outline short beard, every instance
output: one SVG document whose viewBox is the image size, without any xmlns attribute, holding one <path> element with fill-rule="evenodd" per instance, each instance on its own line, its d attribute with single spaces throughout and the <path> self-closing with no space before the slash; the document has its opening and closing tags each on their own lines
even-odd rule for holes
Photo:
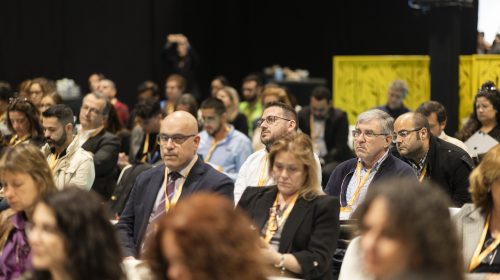
<svg viewBox="0 0 500 280">
<path fill-rule="evenodd" d="M 58 148 L 64 145 L 67 139 L 67 135 L 66 131 L 64 131 L 60 139 L 56 140 L 52 140 L 53 146 L 53 147 Z"/>
</svg>

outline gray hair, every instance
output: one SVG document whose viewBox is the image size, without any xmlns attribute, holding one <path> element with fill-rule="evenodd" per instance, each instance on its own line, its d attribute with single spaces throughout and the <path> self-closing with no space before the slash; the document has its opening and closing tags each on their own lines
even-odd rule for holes
<svg viewBox="0 0 500 280">
<path fill-rule="evenodd" d="M 408 87 L 406 83 L 402 80 L 394 80 L 389 87 L 390 88 L 397 91 L 401 92 L 402 94 L 403 99 L 405 99 L 407 97 L 408 93 Z"/>
<path fill-rule="evenodd" d="M 371 109 L 373 110 L 366 111 L 362 113 L 358 116 L 356 124 L 361 123 L 367 122 L 373 120 L 378 120 L 380 124 L 381 128 L 381 132 L 379 133 L 384 133 L 392 136 L 393 130 L 394 119 L 387 113 L 381 110 L 377 109 Z"/>
</svg>

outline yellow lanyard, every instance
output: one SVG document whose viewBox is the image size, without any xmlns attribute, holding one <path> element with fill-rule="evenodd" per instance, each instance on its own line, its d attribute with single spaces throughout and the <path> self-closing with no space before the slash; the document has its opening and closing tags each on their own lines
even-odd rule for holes
<svg viewBox="0 0 500 280">
<path fill-rule="evenodd" d="M 491 244 L 483 251 L 481 252 L 489 227 L 489 225 L 491 214 L 488 214 L 485 225 L 478 244 L 470 263 L 469 268 L 469 272 L 471 272 L 480 265 L 482 260 L 489 254 L 494 250 L 495 250 L 500 243 L 500 234 L 499 234 L 495 237 L 495 241 Z"/>
<path fill-rule="evenodd" d="M 142 159 L 141 157 L 141 162 L 145 162 L 147 159 L 147 155 L 149 148 L 149 133 L 146 133 L 145 138 L 142 154 L 143 154 Z"/>
<path fill-rule="evenodd" d="M 265 186 L 265 184 L 267 181 L 266 171 L 267 171 L 268 156 L 267 152 L 266 154 L 261 161 L 260 165 L 261 167 L 258 183 L 258 186 Z"/>
<path fill-rule="evenodd" d="M 57 153 L 53 153 L 49 155 L 48 160 L 49 168 L 50 166 L 51 170 L 55 170 L 54 169 L 57 163 L 58 157 L 59 159 L 59 154 Z"/>
<path fill-rule="evenodd" d="M 361 179 L 361 165 L 362 167 L 361 161 L 357 163 L 356 171 L 357 177 L 356 179 L 357 183 L 357 187 L 353 195 L 345 207 L 341 207 L 341 212 L 350 212 L 352 211 L 352 207 L 357 200 L 359 195 L 362 188 L 365 184 L 368 179 L 372 169 L 368 169 L 368 170 L 365 175 Z"/>
<path fill-rule="evenodd" d="M 206 162 L 210 162 L 209 161 L 216 147 L 219 142 L 214 140 L 214 141 L 209 150 L 206 156 L 204 161 Z"/>
<path fill-rule="evenodd" d="M 274 202 L 273 207 L 274 211 L 269 216 L 265 237 L 264 239 L 266 243 L 269 243 L 273 236 L 275 235 L 279 228 L 283 226 L 291 212 L 298 197 L 298 193 L 293 196 L 287 204 L 286 208 L 283 214 L 279 218 L 277 214 L 279 193 L 278 193 Z"/>
<path fill-rule="evenodd" d="M 15 146 L 25 141 L 30 138 L 31 135 L 25 135 L 24 137 L 20 138 L 19 139 L 17 135 L 14 136 L 10 139 L 9 146 Z"/>
<path fill-rule="evenodd" d="M 426 163 L 419 177 L 419 181 L 422 182 L 426 175 L 427 165 Z"/>
<path fill-rule="evenodd" d="M 169 171 L 167 167 L 165 170 L 165 186 L 164 190 L 165 194 L 165 213 L 167 213 L 171 206 L 173 208 L 179 199 L 182 192 L 183 186 L 185 180 L 180 183 L 178 188 L 175 192 L 175 184 L 174 187 L 174 194 L 171 201 L 168 198 L 167 187 L 166 189 L 168 182 L 168 177 Z M 183 176 L 180 174 L 179 178 L 177 180 L 181 179 Z"/>
<path fill-rule="evenodd" d="M 314 122 L 312 114 L 310 116 L 310 135 L 311 139 L 315 139 L 314 130 Z"/>
</svg>

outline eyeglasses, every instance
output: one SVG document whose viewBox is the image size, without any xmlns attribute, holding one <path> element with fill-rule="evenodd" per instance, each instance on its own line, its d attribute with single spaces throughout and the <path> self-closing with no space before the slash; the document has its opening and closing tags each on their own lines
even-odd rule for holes
<svg viewBox="0 0 500 280">
<path fill-rule="evenodd" d="M 287 121 L 292 121 L 289 119 L 284 118 L 277 116 L 267 116 L 266 118 L 262 118 L 257 121 L 257 127 L 259 127 L 265 122 L 270 125 L 274 124 L 278 119 L 286 120 Z"/>
<path fill-rule="evenodd" d="M 190 135 L 174 134 L 176 135 L 158 134 L 157 137 L 157 142 L 160 144 L 165 144 L 171 139 L 174 144 L 180 145 L 184 143 L 188 138 L 196 136 L 196 134 Z"/>
<path fill-rule="evenodd" d="M 353 138 L 357 138 L 361 136 L 362 133 L 367 139 L 372 139 L 376 137 L 377 136 L 386 136 L 390 134 L 384 133 L 374 133 L 374 132 L 370 130 L 364 131 L 364 132 L 358 129 L 357 130 L 353 130 L 352 133 Z"/>
<path fill-rule="evenodd" d="M 406 138 L 411 132 L 420 131 L 422 128 L 423 127 L 409 130 L 402 130 L 395 133 L 396 137 L 398 136 L 402 138 Z"/>
<path fill-rule="evenodd" d="M 87 105 L 82 105 L 81 108 L 81 110 L 85 112 L 88 111 L 92 114 L 98 115 L 102 113 L 101 111 L 95 108 L 90 107 Z"/>
</svg>

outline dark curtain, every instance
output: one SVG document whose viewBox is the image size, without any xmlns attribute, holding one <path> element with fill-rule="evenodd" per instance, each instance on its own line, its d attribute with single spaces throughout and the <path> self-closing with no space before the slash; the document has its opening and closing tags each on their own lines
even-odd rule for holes
<svg viewBox="0 0 500 280">
<path fill-rule="evenodd" d="M 405 1 L 398 0 L 376 1 L 263 0 L 245 1 L 223 0 L 148 0 L 132 1 L 100 0 L 69 0 L 17 1 L 0 1 L 0 79 L 8 81 L 15 85 L 24 79 L 43 75 L 51 79 L 72 78 L 81 86 L 83 92 L 87 92 L 87 78 L 91 72 L 101 72 L 117 83 L 119 97 L 131 106 L 135 101 L 135 94 L 138 84 L 147 79 L 153 79 L 163 87 L 165 77 L 160 58 L 160 52 L 168 33 L 185 33 L 200 56 L 199 82 L 202 92 L 207 95 L 210 78 L 219 74 L 226 75 L 234 86 L 240 87 L 241 79 L 247 74 L 261 71 L 264 67 L 277 64 L 310 70 L 310 76 L 326 78 L 331 84 L 332 55 L 428 54 L 429 17 L 410 9 Z M 461 13 L 461 53 L 468 54 L 475 52 L 477 16 L 477 9 L 464 9 Z"/>
</svg>

